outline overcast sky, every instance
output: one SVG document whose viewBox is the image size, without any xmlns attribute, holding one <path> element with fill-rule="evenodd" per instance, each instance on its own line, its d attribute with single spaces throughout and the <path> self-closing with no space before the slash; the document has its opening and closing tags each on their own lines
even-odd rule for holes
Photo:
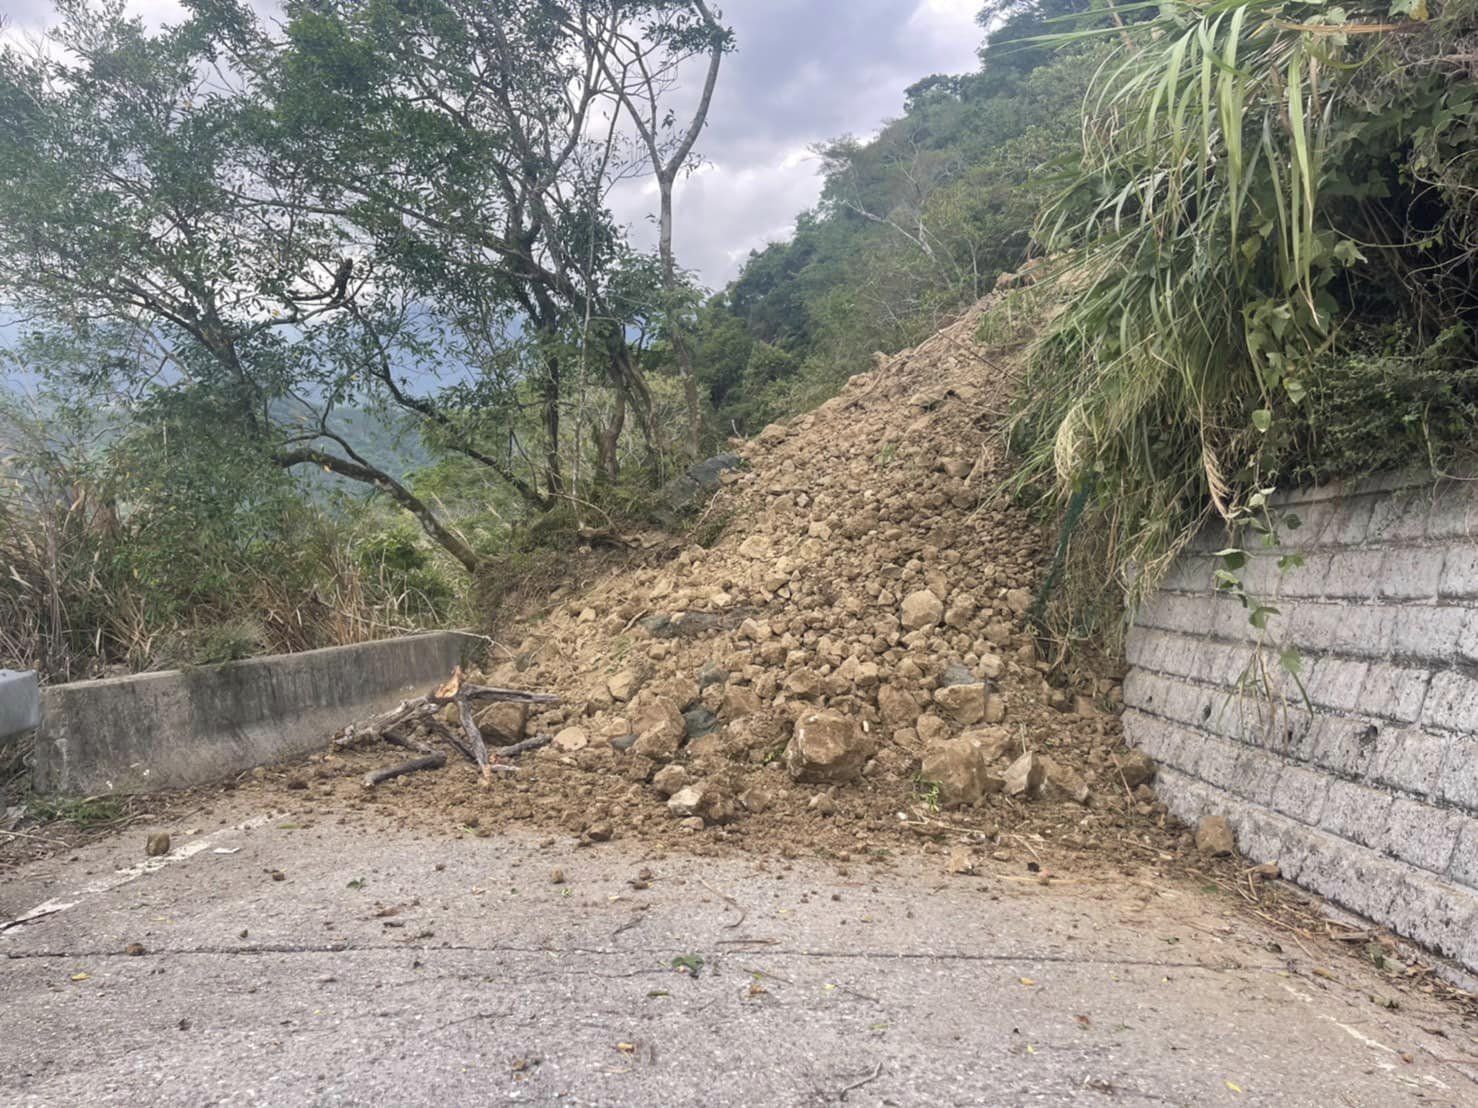
<svg viewBox="0 0 1478 1108">
<path fill-rule="evenodd" d="M 722 14 L 736 30 L 738 52 L 726 61 L 700 150 L 706 165 L 678 186 L 675 245 L 681 262 L 710 286 L 720 286 L 735 275 L 750 251 L 789 234 L 796 214 L 814 203 L 821 187 L 810 145 L 848 133 L 865 136 L 902 111 L 903 89 L 925 75 L 972 70 L 981 35 L 973 20 L 982 0 L 726 0 Z M 634 240 L 645 246 L 655 239 L 643 215 L 654 206 L 642 188 L 628 188 L 617 196 L 618 216 L 630 223 Z M 49 19 L 50 0 L 0 0 L 0 12 L 9 16 L 12 32 L 41 29 Z M 168 19 L 180 10 L 169 0 L 133 0 L 132 7 L 153 20 Z M 702 79 L 696 65 L 690 80 Z"/>
</svg>

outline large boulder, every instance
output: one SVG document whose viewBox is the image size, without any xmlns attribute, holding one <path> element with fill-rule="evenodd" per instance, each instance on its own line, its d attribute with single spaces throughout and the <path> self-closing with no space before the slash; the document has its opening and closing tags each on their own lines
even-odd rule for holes
<svg viewBox="0 0 1478 1108">
<path fill-rule="evenodd" d="M 991 774 L 985 754 L 978 745 L 965 737 L 936 745 L 924 758 L 920 776 L 925 783 L 937 786 L 939 802 L 946 807 L 956 807 L 976 803 L 989 793 L 998 792 L 1005 788 L 1003 779 Z"/>
<path fill-rule="evenodd" d="M 875 750 L 874 742 L 853 719 L 833 711 L 813 711 L 804 713 L 797 719 L 792 738 L 785 751 L 785 764 L 791 776 L 799 782 L 823 784 L 848 782 L 859 778 L 864 766 Z"/>
</svg>

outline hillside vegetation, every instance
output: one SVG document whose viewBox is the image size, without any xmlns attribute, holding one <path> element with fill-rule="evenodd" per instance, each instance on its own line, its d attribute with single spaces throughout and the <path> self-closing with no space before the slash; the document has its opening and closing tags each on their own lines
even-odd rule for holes
<svg viewBox="0 0 1478 1108">
<path fill-rule="evenodd" d="M 1041 581 L 1038 630 L 1111 641 L 1126 608 L 1200 523 L 1217 516 L 1274 542 L 1294 524 L 1266 510 L 1278 485 L 1420 462 L 1440 471 L 1469 446 L 1478 400 L 1474 352 L 1478 18 L 1472 0 L 1405 0 L 1336 9 L 1305 1 L 1091 5 L 1074 0 L 994 0 L 982 9 L 978 69 L 921 78 L 876 136 L 825 144 L 821 201 L 720 291 L 700 289 L 684 271 L 672 192 L 701 157 L 711 94 L 739 40 L 703 0 L 290 1 L 277 28 L 233 0 L 194 0 L 178 22 L 155 30 L 96 0 L 61 0 L 46 48 L 0 47 L 0 302 L 27 321 L 8 358 L 43 383 L 43 417 L 8 403 L 0 492 L 0 663 L 38 666 L 51 679 L 351 641 L 430 623 L 486 623 L 510 588 L 581 545 L 613 541 L 649 516 L 663 486 L 692 462 L 824 400 L 885 353 L 919 344 L 994 289 L 1001 299 L 981 324 L 996 347 L 1030 342 L 1004 434 L 1014 457 L 1008 486 L 1058 531 L 1056 568 Z M 650 182 L 657 249 L 637 250 L 609 209 L 612 189 L 633 177 Z"/>
</svg>

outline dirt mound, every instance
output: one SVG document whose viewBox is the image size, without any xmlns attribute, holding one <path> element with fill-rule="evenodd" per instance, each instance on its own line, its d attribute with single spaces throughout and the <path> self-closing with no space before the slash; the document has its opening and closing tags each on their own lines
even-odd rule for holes
<svg viewBox="0 0 1478 1108">
<path fill-rule="evenodd" d="M 997 430 L 1016 371 L 1012 350 L 985 351 L 974 341 L 984 303 L 924 344 L 851 379 L 841 394 L 812 413 L 766 429 L 739 450 L 749 466 L 731 471 L 687 543 L 657 534 L 643 536 L 644 551 L 616 569 L 602 562 L 586 581 L 565 586 L 506 624 L 523 632 L 517 641 L 498 645 L 480 681 L 557 692 L 564 703 L 526 719 L 503 708 L 484 721 L 512 738 L 544 731 L 555 741 L 486 786 L 469 765 L 411 777 L 366 794 L 357 781 L 364 768 L 391 759 L 382 747 L 327 756 L 316 769 L 321 793 L 413 820 L 439 819 L 484 833 L 506 819 L 551 825 L 595 839 L 633 835 L 694 845 L 730 843 L 839 854 L 884 852 L 895 837 L 961 840 L 998 855 L 1013 849 L 1125 840 L 1155 852 L 1184 849 L 1184 840 L 1137 778 L 1122 773 L 1118 674 L 1077 671 L 1070 680 L 1039 657 L 1026 616 L 1050 554 L 1052 538 L 999 492 L 1008 471 Z"/>
</svg>

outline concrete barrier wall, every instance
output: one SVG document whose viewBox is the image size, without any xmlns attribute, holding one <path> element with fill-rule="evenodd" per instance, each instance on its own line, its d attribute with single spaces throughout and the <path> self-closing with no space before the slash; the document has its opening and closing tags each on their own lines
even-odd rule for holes
<svg viewBox="0 0 1478 1108">
<path fill-rule="evenodd" d="M 34 779 L 39 792 L 84 795 L 145 792 L 211 783 L 253 767 L 298 756 L 325 746 L 334 731 L 444 680 L 478 640 L 454 633 L 433 633 L 302 653 L 259 658 L 214 666 L 52 686 L 42 690 L 42 718 L 36 741 Z"/>
<path fill-rule="evenodd" d="M 1208 533 L 1180 560 L 1156 597 L 1139 614 L 1127 648 L 1132 668 L 1125 684 L 1126 734 L 1161 763 L 1157 788 L 1174 813 L 1191 822 L 1211 813 L 1229 817 L 1245 856 L 1279 863 L 1285 876 L 1478 972 L 1478 485 L 1466 481 L 1437 484 L 1392 477 L 1352 486 L 1332 486 L 1285 496 L 1277 504 L 1303 521 L 1286 539 L 1308 562 L 1280 576 L 1276 551 L 1262 552 L 1240 573 L 1249 591 L 1278 607 L 1261 650 L 1242 604 L 1210 587 L 1224 535 Z M 1278 669 L 1278 653 L 1289 645 L 1303 657 L 1302 689 Z M 1267 677 L 1248 682 L 1247 665 L 1260 657 Z"/>
</svg>

